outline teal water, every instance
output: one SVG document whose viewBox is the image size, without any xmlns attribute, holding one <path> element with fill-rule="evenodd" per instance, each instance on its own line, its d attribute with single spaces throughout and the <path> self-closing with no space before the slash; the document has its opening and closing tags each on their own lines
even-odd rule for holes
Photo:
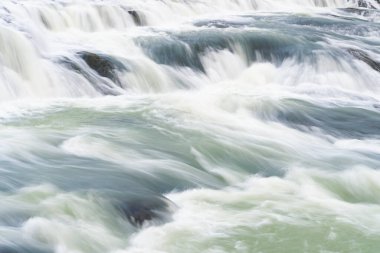
<svg viewBox="0 0 380 253">
<path fill-rule="evenodd" d="M 125 1 L 6 1 L 0 3 L 0 253 L 158 253 L 199 252 L 210 253 L 237 252 L 252 253 L 309 252 L 376 253 L 380 247 L 380 85 L 380 29 L 378 1 L 304 1 L 290 0 L 230 1 Z"/>
</svg>

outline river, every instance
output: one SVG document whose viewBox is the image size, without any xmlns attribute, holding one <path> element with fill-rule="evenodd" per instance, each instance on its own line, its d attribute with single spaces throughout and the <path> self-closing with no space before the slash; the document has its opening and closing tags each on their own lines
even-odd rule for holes
<svg viewBox="0 0 380 253">
<path fill-rule="evenodd" d="M 380 3 L 375 0 L 49 0 L 0 0 L 0 253 L 312 253 L 378 253 L 380 247 Z"/>
</svg>

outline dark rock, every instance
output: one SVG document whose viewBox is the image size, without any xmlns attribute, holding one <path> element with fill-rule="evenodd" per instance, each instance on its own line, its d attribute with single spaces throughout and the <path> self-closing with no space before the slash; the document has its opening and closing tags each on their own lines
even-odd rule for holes
<svg viewBox="0 0 380 253">
<path fill-rule="evenodd" d="M 345 11 L 346 12 L 355 14 L 360 15 L 366 17 L 370 16 L 371 15 L 372 15 L 375 10 L 366 9 L 354 8 L 342 8 L 341 10 Z"/>
<path fill-rule="evenodd" d="M 81 52 L 77 54 L 85 61 L 87 65 L 101 76 L 107 78 L 111 80 L 116 84 L 120 84 L 120 80 L 118 79 L 116 71 L 119 71 L 126 70 L 126 67 L 119 61 L 111 57 L 106 55 L 93 53 L 89 52 Z"/>
<path fill-rule="evenodd" d="M 358 6 L 363 8 L 367 8 L 376 9 L 376 7 L 372 5 L 372 4 L 365 0 L 359 0 L 358 2 Z M 376 1 L 379 3 L 379 0 Z"/>
<path fill-rule="evenodd" d="M 357 59 L 363 61 L 367 64 L 373 69 L 379 72 L 380 72 L 380 62 L 378 62 L 370 58 L 368 54 L 366 52 L 356 49 L 348 49 L 347 52 Z"/>
<path fill-rule="evenodd" d="M 128 10 L 128 13 L 132 16 L 134 23 L 138 26 L 142 26 L 143 24 L 141 17 L 140 19 L 140 14 L 135 10 Z"/>
<path fill-rule="evenodd" d="M 76 72 L 82 74 L 82 69 L 77 62 L 76 62 L 68 57 L 62 57 L 56 61 L 61 64 L 62 64 L 67 68 Z"/>
<path fill-rule="evenodd" d="M 141 12 L 137 10 L 130 7 L 124 6 L 122 6 L 123 10 L 127 12 L 132 18 L 136 26 L 141 26 L 145 25 L 144 22 L 144 14 Z"/>
<path fill-rule="evenodd" d="M 112 56 L 103 54 L 83 51 L 84 52 L 78 52 L 74 57 L 68 56 L 62 57 L 57 60 L 58 63 L 63 64 L 67 68 L 71 70 L 76 72 L 84 77 L 100 92 L 105 95 L 120 95 L 121 93 L 120 89 L 116 88 L 115 84 L 120 87 L 124 89 L 125 85 L 123 85 L 118 75 L 122 72 L 126 72 L 130 70 L 127 66 L 128 62 L 126 60 L 122 61 L 122 60 Z"/>
<path fill-rule="evenodd" d="M 150 221 L 154 218 L 158 218 L 157 214 L 152 210 L 145 206 L 134 203 L 132 204 L 130 203 L 125 213 L 130 223 L 134 225 L 135 226 L 139 226 L 141 227 L 145 221 Z"/>
<path fill-rule="evenodd" d="M 81 75 L 85 78 L 93 85 L 95 89 L 104 95 L 109 95 L 116 96 L 121 94 L 119 91 L 115 90 L 114 85 L 108 78 L 104 80 L 98 80 L 101 78 L 97 78 L 97 75 L 92 74 L 88 67 L 86 66 L 84 67 L 77 59 L 73 58 L 65 57 L 63 57 L 59 59 L 58 58 L 57 62 L 62 65 L 66 68 L 77 73 Z"/>
<path fill-rule="evenodd" d="M 40 19 L 43 24 L 45 27 L 45 28 L 49 29 L 53 29 L 52 28 L 49 23 L 45 16 L 41 13 L 40 14 Z"/>
<path fill-rule="evenodd" d="M 116 204 L 116 208 L 121 214 L 125 218 L 134 226 L 138 228 L 142 227 L 145 223 L 149 222 L 160 223 L 167 221 L 170 213 L 173 208 L 174 204 L 167 199 L 162 197 L 151 197 L 147 198 L 143 198 L 135 199 L 128 200 L 124 202 L 119 202 Z"/>
</svg>

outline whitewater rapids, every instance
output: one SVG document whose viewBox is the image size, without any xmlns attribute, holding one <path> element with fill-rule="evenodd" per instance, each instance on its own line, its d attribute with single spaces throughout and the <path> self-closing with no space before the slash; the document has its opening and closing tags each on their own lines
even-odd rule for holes
<svg viewBox="0 0 380 253">
<path fill-rule="evenodd" d="M 42 0 L 1 0 L 0 8 L 0 253 L 277 253 L 281 252 L 306 253 L 377 253 L 380 247 L 380 3 L 376 0 Z"/>
</svg>

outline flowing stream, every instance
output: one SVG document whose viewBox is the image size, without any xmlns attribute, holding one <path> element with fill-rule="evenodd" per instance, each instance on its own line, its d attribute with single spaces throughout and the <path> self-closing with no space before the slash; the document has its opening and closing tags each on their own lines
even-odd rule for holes
<svg viewBox="0 0 380 253">
<path fill-rule="evenodd" d="M 0 0 L 0 253 L 355 253 L 379 253 L 380 245 L 380 2 L 376 0 Z"/>
</svg>

